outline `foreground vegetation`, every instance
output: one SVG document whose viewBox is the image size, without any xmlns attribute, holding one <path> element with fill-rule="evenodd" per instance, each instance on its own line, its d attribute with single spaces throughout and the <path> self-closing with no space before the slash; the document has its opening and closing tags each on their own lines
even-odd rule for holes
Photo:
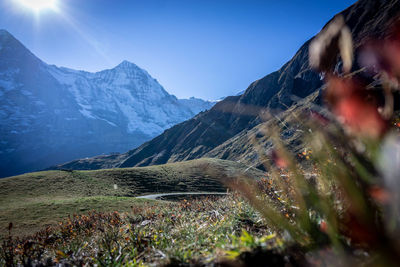
<svg viewBox="0 0 400 267">
<path fill-rule="evenodd" d="M 247 166 L 233 162 L 214 159 L 202 159 L 198 160 L 149 167 L 90 171 L 50 171 L 31 173 L 9 178 L 0 179 L 0 231 L 0 236 L 6 235 L 8 224 L 13 223 L 13 235 L 20 236 L 33 233 L 46 226 L 53 225 L 70 214 L 84 214 L 91 210 L 102 212 L 109 212 L 116 211 L 120 212 L 129 211 L 131 207 L 141 205 L 143 201 L 133 198 L 137 196 L 156 193 L 183 192 L 225 192 L 226 188 L 220 180 L 216 177 L 207 176 L 205 169 L 219 169 L 225 172 L 241 172 L 245 171 L 255 177 L 261 177 L 263 173 L 253 168 L 247 170 Z"/>
<path fill-rule="evenodd" d="M 256 247 L 267 249 L 283 249 L 283 242 L 267 226 L 264 219 L 245 202 L 237 196 L 232 195 L 227 197 L 207 198 L 173 203 L 143 202 L 139 205 L 135 205 L 128 213 L 98 213 L 93 212 L 86 215 L 75 215 L 55 226 L 46 228 L 35 235 L 21 239 L 12 238 L 12 226 L 10 226 L 10 238 L 5 240 L 0 251 L 3 262 L 9 265 L 18 264 L 35 265 L 46 264 L 53 265 L 57 263 L 81 266 L 85 264 L 104 266 L 118 266 L 122 265 L 139 266 L 146 264 L 168 265 L 201 263 L 206 264 L 215 263 L 217 259 L 228 258 L 233 258 L 242 253 Z"/>
<path fill-rule="evenodd" d="M 0 249 L 1 263 L 8 265 L 76 265 L 125 266 L 160 265 L 178 266 L 193 265 L 208 266 L 348 266 L 352 265 L 373 266 L 394 266 L 399 262 L 400 212 L 400 153 L 400 126 L 399 103 L 395 97 L 400 87 L 400 24 L 394 28 L 394 35 L 382 44 L 371 43 L 365 55 L 383 63 L 379 66 L 366 66 L 360 70 L 351 72 L 353 55 L 351 36 L 341 17 L 336 17 L 311 44 L 310 64 L 323 73 L 326 81 L 324 96 L 328 109 L 317 107 L 292 114 L 291 120 L 278 120 L 275 127 L 270 124 L 259 124 L 260 138 L 267 136 L 274 139 L 275 148 L 268 151 L 259 144 L 257 153 L 268 173 L 264 174 L 236 163 L 209 159 L 147 168 L 88 172 L 70 172 L 61 180 L 70 189 L 76 187 L 76 192 L 63 188 L 59 194 L 53 192 L 52 199 L 43 200 L 58 206 L 69 198 L 68 207 L 82 200 L 81 207 L 107 204 L 112 197 L 122 207 L 129 202 L 130 210 L 122 214 L 117 212 L 70 216 L 67 220 L 39 232 L 32 237 L 13 238 L 14 224 L 8 224 L 8 233 Z M 62 172 L 46 172 L 25 177 L 6 179 L 3 185 L 11 200 L 2 200 L 6 208 L 16 211 L 29 199 L 33 205 L 42 198 L 34 199 L 28 188 L 36 184 L 34 192 L 42 192 L 38 185 L 47 181 L 56 192 L 61 186 L 55 176 Z M 224 184 L 234 191 L 225 197 L 176 202 L 138 202 L 130 198 L 139 192 L 200 191 L 211 188 L 225 190 Z M 303 150 L 294 153 L 284 133 L 291 130 L 301 132 Z M 368 67 L 380 67 L 373 77 L 369 77 Z M 9 190 L 12 184 L 26 192 Z M 335 57 L 339 52 L 341 56 L 340 69 Z M 87 194 L 97 194 L 97 197 L 81 198 Z M 253 137 L 252 143 L 257 147 L 257 136 Z M 201 177 L 186 177 L 194 172 Z M 45 199 L 49 194 L 39 195 Z M 363 77 L 356 76 L 363 72 Z"/>
</svg>

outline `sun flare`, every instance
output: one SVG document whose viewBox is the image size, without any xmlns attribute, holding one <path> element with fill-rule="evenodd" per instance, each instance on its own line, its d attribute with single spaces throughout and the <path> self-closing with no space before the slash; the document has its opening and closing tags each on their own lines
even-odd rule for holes
<svg viewBox="0 0 400 267">
<path fill-rule="evenodd" d="M 36 12 L 39 12 L 43 10 L 49 9 L 53 9 L 54 10 L 56 8 L 57 0 L 14 0 L 24 7 L 32 10 Z"/>
</svg>

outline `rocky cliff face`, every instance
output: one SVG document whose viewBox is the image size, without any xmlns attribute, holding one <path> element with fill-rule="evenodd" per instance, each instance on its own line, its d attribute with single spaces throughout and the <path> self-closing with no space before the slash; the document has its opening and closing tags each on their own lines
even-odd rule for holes
<svg viewBox="0 0 400 267">
<path fill-rule="evenodd" d="M 193 117 L 196 113 L 210 108 L 214 103 L 201 100 L 179 100 L 174 96 L 167 93 L 162 86 L 145 71 L 132 63 L 125 61 L 113 69 L 92 73 L 48 65 L 36 57 L 8 32 L 1 29 L 0 37 L 0 177 L 41 169 L 59 163 L 78 158 L 113 152 L 124 152 L 143 143 L 176 124 Z"/>
<path fill-rule="evenodd" d="M 243 144 L 249 143 L 249 134 L 256 134 L 261 121 L 259 112 L 266 109 L 273 115 L 283 114 L 292 108 L 294 104 L 306 107 L 311 101 L 318 102 L 320 98 L 318 96 L 322 83 L 321 75 L 315 72 L 309 67 L 308 56 L 308 49 L 311 39 L 301 47 L 292 59 L 279 70 L 264 77 L 252 83 L 242 95 L 226 98 L 215 105 L 211 110 L 201 113 L 192 119 L 177 125 L 167 130 L 161 135 L 133 150 L 123 155 L 119 162 L 114 162 L 113 167 L 120 167 L 141 166 L 193 159 L 205 156 L 210 156 L 235 160 L 241 159 L 252 148 Z M 363 44 L 370 36 L 381 37 L 395 17 L 399 15 L 400 5 L 399 0 L 361 0 L 341 13 L 352 32 L 356 48 Z M 247 159 L 251 163 L 257 164 L 257 158 L 252 156 Z"/>
</svg>

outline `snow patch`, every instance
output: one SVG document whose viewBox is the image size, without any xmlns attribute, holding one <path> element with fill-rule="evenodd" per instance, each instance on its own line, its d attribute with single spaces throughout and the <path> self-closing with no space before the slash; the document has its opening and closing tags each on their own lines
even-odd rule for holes
<svg viewBox="0 0 400 267">
<path fill-rule="evenodd" d="M 15 89 L 16 88 L 16 84 L 12 81 L 6 80 L 0 80 L 0 87 L 4 89 L 7 93 L 8 92 Z"/>
<path fill-rule="evenodd" d="M 38 100 L 33 102 L 36 103 L 34 104 L 41 106 L 47 105 L 42 101 Z"/>
<path fill-rule="evenodd" d="M 32 93 L 26 90 L 22 90 L 20 91 L 23 95 L 28 96 L 32 96 Z"/>
<path fill-rule="evenodd" d="M 54 66 L 48 66 L 48 69 L 47 69 L 54 78 L 60 83 L 65 85 L 70 85 L 74 83 L 77 77 L 68 72 L 66 71 L 62 71 L 61 69 Z"/>
<path fill-rule="evenodd" d="M 96 117 L 94 117 L 90 111 L 84 109 L 80 109 L 79 112 L 84 116 L 87 118 L 92 119 L 96 119 Z"/>
</svg>

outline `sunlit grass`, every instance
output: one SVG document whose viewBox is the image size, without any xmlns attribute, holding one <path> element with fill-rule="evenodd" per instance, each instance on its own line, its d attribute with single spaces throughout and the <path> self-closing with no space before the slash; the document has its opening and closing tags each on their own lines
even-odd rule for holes
<svg viewBox="0 0 400 267">
<path fill-rule="evenodd" d="M 279 238 L 266 226 L 265 220 L 244 201 L 236 196 L 215 198 L 206 198 L 190 201 L 185 200 L 178 203 L 141 202 L 133 205 L 129 212 L 108 214 L 90 213 L 86 215 L 77 215 L 61 222 L 56 226 L 47 228 L 31 238 L 19 240 L 9 240 L 8 246 L 13 247 L 13 261 L 22 263 L 30 257 L 32 261 L 37 258 L 40 262 L 47 261 L 72 264 L 83 263 L 106 265 L 127 264 L 136 265 L 154 263 L 158 264 L 172 262 L 186 263 L 198 261 L 203 263 L 214 261 L 219 257 L 231 257 L 261 245 L 265 247 L 267 239 L 270 243 L 268 247 L 277 247 Z M 27 240 L 34 240 L 32 246 L 26 247 Z M 46 251 L 45 255 L 38 255 L 42 251 Z M 8 247 L 3 245 L 3 253 Z"/>
</svg>

